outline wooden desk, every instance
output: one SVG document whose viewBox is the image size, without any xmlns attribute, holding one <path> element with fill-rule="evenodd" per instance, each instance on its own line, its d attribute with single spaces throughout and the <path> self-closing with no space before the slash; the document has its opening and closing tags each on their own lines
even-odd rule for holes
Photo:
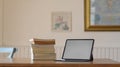
<svg viewBox="0 0 120 67">
<path fill-rule="evenodd" d="M 0 67 L 120 67 L 120 63 L 116 62 L 112 60 L 106 59 L 96 59 L 92 62 L 67 62 L 53 61 L 32 61 L 29 59 L 11 59 L 13 60 L 7 59 L 0 59 Z"/>
</svg>

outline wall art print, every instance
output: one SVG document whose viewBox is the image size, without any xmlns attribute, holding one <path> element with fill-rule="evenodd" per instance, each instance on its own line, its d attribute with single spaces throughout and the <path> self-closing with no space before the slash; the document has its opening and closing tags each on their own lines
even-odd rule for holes
<svg viewBox="0 0 120 67">
<path fill-rule="evenodd" d="M 70 12 L 52 12 L 52 31 L 58 31 L 62 32 L 71 31 L 72 29 L 72 13 Z"/>
<path fill-rule="evenodd" d="M 85 31 L 120 31 L 120 0 L 84 0 L 85 4 L 84 2 L 85 6 L 84 4 L 85 8 L 85 18 L 84 16 L 85 20 Z"/>
</svg>

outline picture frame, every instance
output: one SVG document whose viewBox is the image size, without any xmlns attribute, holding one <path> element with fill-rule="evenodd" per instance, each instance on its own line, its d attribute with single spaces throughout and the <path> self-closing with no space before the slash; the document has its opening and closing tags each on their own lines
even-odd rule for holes
<svg viewBox="0 0 120 67">
<path fill-rule="evenodd" d="M 52 12 L 52 31 L 61 32 L 68 32 L 72 31 L 72 13 L 70 12 Z"/>
<path fill-rule="evenodd" d="M 116 6 L 120 4 L 120 0 L 84 0 L 84 13 L 85 11 L 84 16 L 84 23 L 85 23 L 84 27 L 85 31 L 120 31 L 120 24 L 119 20 L 120 22 L 120 16 L 119 18 L 120 14 L 120 7 Z"/>
</svg>

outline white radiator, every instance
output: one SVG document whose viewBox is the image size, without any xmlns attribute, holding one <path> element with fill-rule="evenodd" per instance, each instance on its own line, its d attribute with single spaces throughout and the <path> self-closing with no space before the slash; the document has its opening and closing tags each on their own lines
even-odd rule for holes
<svg viewBox="0 0 120 67">
<path fill-rule="evenodd" d="M 120 63 L 120 48 L 116 47 L 94 47 L 93 54 L 94 58 L 105 58 L 112 59 L 116 61 L 119 61 Z M 17 48 L 17 51 L 14 56 L 16 58 L 31 58 L 31 47 L 29 46 L 13 46 Z M 61 58 L 63 50 L 63 47 L 55 47 L 57 55 L 58 60 L 60 58 Z M 10 46 L 5 46 L 8 47 Z"/>
<path fill-rule="evenodd" d="M 93 53 L 94 57 L 97 58 L 107 58 L 112 59 L 116 61 L 120 61 L 120 48 L 116 47 L 95 47 Z"/>
</svg>

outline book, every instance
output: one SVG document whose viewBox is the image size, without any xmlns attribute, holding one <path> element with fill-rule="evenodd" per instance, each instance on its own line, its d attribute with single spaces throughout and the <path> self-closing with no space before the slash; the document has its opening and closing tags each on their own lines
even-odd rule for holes
<svg viewBox="0 0 120 67">
<path fill-rule="evenodd" d="M 32 44 L 43 45 L 49 45 L 47 44 L 51 45 L 54 45 L 55 43 L 55 39 L 42 39 L 34 38 L 29 40 Z"/>
<path fill-rule="evenodd" d="M 55 60 L 56 58 L 55 48 L 54 47 L 55 43 L 55 39 L 40 39 L 34 38 L 30 40 L 32 49 L 32 59 L 35 60 Z"/>
<path fill-rule="evenodd" d="M 35 58 L 32 60 L 37 61 L 37 60 L 42 61 L 55 61 L 57 59 L 50 59 L 52 58 L 48 59 L 49 58 L 43 59 Z"/>
<path fill-rule="evenodd" d="M 56 53 L 43 53 L 39 54 L 34 54 L 33 60 L 55 60 L 56 58 Z"/>
<path fill-rule="evenodd" d="M 56 53 L 42 53 L 40 54 L 34 54 L 34 58 L 46 59 L 48 59 L 46 58 L 51 59 L 49 58 L 54 59 L 56 58 Z"/>
<path fill-rule="evenodd" d="M 34 53 L 55 53 L 55 50 L 54 45 L 32 45 L 33 54 Z"/>
<path fill-rule="evenodd" d="M 33 53 L 55 53 L 55 49 L 46 49 L 40 50 L 42 49 L 33 49 Z"/>
<path fill-rule="evenodd" d="M 54 45 L 36 45 L 32 44 L 32 46 L 31 44 L 32 48 L 36 49 L 40 48 L 38 49 L 46 49 L 44 48 L 50 49 L 54 49 Z"/>
</svg>

